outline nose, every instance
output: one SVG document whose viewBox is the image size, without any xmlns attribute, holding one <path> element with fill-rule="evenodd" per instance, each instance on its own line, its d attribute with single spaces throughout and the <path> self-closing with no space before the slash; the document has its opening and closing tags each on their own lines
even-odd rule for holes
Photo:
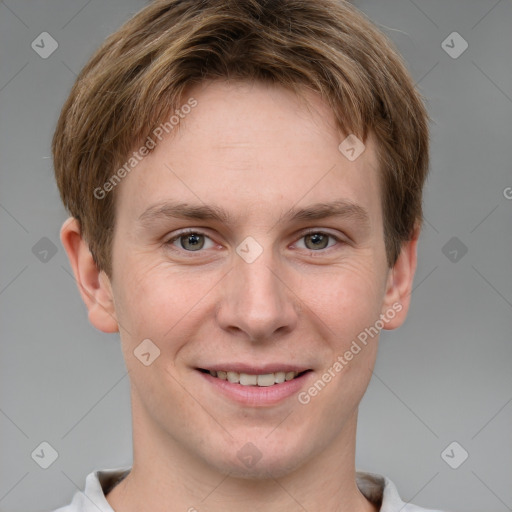
<svg viewBox="0 0 512 512">
<path fill-rule="evenodd" d="M 217 309 L 217 321 L 222 328 L 233 333 L 244 333 L 247 339 L 252 342 L 275 341 L 277 337 L 290 333 L 296 327 L 301 309 L 298 297 L 294 294 L 292 285 L 280 266 L 273 259 L 271 254 L 264 251 L 257 260 L 249 263 L 236 256 L 232 270 L 227 274 L 223 281 L 220 305 Z"/>
</svg>

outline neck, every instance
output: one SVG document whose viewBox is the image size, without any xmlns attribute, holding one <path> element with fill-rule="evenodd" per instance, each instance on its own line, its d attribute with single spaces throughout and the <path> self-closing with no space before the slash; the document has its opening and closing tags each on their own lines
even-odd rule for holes
<svg viewBox="0 0 512 512">
<path fill-rule="evenodd" d="M 136 405 L 132 402 L 134 451 L 133 465 L 130 474 L 107 495 L 107 500 L 116 512 L 132 512 L 149 509 L 155 512 L 186 511 L 193 512 L 222 512 L 248 509 L 248 503 L 251 510 L 270 512 L 296 512 L 300 510 L 331 512 L 377 512 L 378 508 L 367 500 L 358 489 L 355 480 L 355 440 L 357 420 L 356 410 L 338 437 L 322 452 L 316 454 L 298 468 L 277 477 L 268 472 L 268 476 L 257 479 L 244 478 L 224 473 L 192 455 L 180 444 L 152 424 Z"/>
</svg>

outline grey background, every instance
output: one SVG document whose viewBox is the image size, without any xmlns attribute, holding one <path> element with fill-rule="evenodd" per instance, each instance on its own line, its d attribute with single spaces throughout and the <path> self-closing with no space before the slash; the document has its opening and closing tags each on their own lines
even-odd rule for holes
<svg viewBox="0 0 512 512">
<path fill-rule="evenodd" d="M 426 225 L 420 241 L 419 261 L 409 318 L 399 331 L 383 332 L 374 376 L 361 405 L 358 435 L 357 468 L 385 474 L 395 482 L 403 499 L 419 505 L 453 510 L 496 512 L 512 510 L 512 256 L 512 2 L 505 0 L 363 0 L 354 2 L 395 41 L 427 102 L 432 121 L 432 166 L 425 197 Z M 102 40 L 146 4 L 139 0 L 40 0 L 0 0 L 0 82 L 1 156 L 0 221 L 1 237 L 0 298 L 1 351 L 0 364 L 0 511 L 44 511 L 69 503 L 74 493 L 83 488 L 86 474 L 95 469 L 116 467 L 131 464 L 131 429 L 128 379 L 117 335 L 104 335 L 90 326 L 58 235 L 65 216 L 53 178 L 49 145 L 58 114 L 78 71 Z M 45 440 L 59 453 L 49 469 L 42 469 L 30 455 Z M 55 52 L 44 60 L 30 45 L 45 30 L 59 43 Z M 454 60 L 441 44 L 455 30 L 467 41 L 469 48 Z M 463 448 L 469 454 L 466 461 L 453 470 L 440 455 L 453 440 L 461 445 L 449 453 L 452 464 L 460 460 Z M 458 50 L 460 41 L 446 43 Z"/>
</svg>

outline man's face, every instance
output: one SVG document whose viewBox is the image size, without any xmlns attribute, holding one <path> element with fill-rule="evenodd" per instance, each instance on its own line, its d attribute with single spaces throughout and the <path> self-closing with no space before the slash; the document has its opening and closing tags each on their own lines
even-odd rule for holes
<svg viewBox="0 0 512 512">
<path fill-rule="evenodd" d="M 377 351 L 377 336 L 367 342 L 340 371 L 332 367 L 350 349 L 354 340 L 389 310 L 389 270 L 386 263 L 378 171 L 374 140 L 370 137 L 362 154 L 352 162 L 337 148 L 345 137 L 338 135 L 330 109 L 315 95 L 308 92 L 309 109 L 291 92 L 270 85 L 211 82 L 189 91 L 198 103 L 173 132 L 123 180 L 117 189 L 112 282 L 114 314 L 120 327 L 122 346 L 132 385 L 134 429 L 156 441 L 161 450 L 179 451 L 216 469 L 252 477 L 278 475 L 298 467 L 341 439 L 355 424 L 357 408 L 369 382 Z M 147 367 L 134 353 L 142 341 L 149 339 L 161 352 Z M 222 211 L 222 216 L 178 216 L 179 209 Z M 308 391 L 331 367 L 331 379 L 317 393 Z M 335 205 L 339 214 L 318 218 L 319 205 Z M 294 370 L 301 373 L 295 379 L 267 386 Z M 231 371 L 230 378 L 254 384 L 248 386 L 223 379 L 225 371 Z M 264 374 L 257 387 L 258 378 L 241 374 Z M 207 370 L 219 371 L 215 378 Z"/>
</svg>

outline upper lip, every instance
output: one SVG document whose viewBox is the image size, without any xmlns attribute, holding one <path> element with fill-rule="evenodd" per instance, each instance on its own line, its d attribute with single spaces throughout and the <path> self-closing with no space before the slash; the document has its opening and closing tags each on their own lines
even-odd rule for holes
<svg viewBox="0 0 512 512">
<path fill-rule="evenodd" d="M 225 363 L 200 366 L 197 368 L 212 371 L 230 371 L 238 373 L 254 374 L 261 375 L 279 372 L 288 372 L 293 371 L 299 373 L 311 369 L 310 367 L 297 365 L 292 365 L 288 363 L 271 363 L 255 366 L 254 364 L 238 363 L 229 362 L 231 363 Z"/>
</svg>

